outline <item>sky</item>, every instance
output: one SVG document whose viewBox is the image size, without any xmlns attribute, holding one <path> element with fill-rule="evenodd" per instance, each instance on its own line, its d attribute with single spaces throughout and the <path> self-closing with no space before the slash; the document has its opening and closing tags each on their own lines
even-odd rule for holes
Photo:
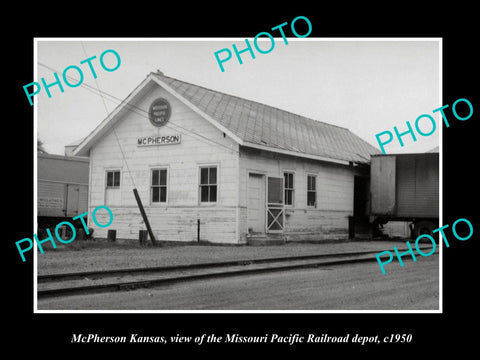
<svg viewBox="0 0 480 360">
<path fill-rule="evenodd" d="M 52 86 L 50 99 L 43 88 L 34 98 L 37 135 L 48 153 L 64 155 L 64 146 L 86 136 L 124 99 L 141 83 L 150 72 L 161 71 L 167 76 L 269 105 L 317 120 L 347 128 L 375 147 L 379 148 L 375 135 L 383 131 L 392 131 L 395 125 L 401 133 L 407 130 L 407 120 L 414 128 L 415 120 L 422 114 L 431 115 L 437 122 L 437 129 L 431 136 L 418 136 L 415 143 L 409 135 L 402 137 L 405 144 L 402 148 L 397 139 L 384 147 L 387 153 L 423 152 L 439 146 L 442 124 L 439 113 L 433 114 L 432 110 L 441 107 L 441 67 L 440 44 L 438 39 L 362 39 L 288 38 L 288 46 L 281 37 L 276 39 L 274 49 L 266 54 L 259 53 L 253 46 L 253 39 L 249 39 L 255 54 L 255 60 L 246 52 L 242 54 L 243 65 L 234 56 L 224 64 L 225 72 L 221 71 L 214 55 L 216 51 L 227 48 L 233 52 L 232 43 L 240 50 L 245 48 L 245 38 L 164 39 L 86 39 L 63 39 L 36 38 L 37 54 L 34 81 L 41 83 L 43 77 L 48 85 L 56 80 L 53 73 L 57 72 L 64 88 L 63 94 L 57 85 Z M 68 87 L 62 81 L 63 70 L 71 65 L 79 66 L 84 77 L 81 87 Z M 115 50 L 122 60 L 117 70 L 109 72 L 101 68 L 99 57 L 106 50 Z M 117 64 L 112 52 L 104 56 L 106 66 L 112 68 Z M 91 62 L 97 75 L 96 82 L 87 64 L 79 62 L 96 55 Z M 70 83 L 76 83 L 79 75 L 75 70 L 69 70 Z M 259 41 L 260 48 L 267 49 L 272 45 L 267 37 L 265 41 Z M 420 127 L 426 134 L 433 125 L 422 121 Z M 95 88 L 120 100 L 111 101 L 109 96 L 100 97 Z"/>
</svg>

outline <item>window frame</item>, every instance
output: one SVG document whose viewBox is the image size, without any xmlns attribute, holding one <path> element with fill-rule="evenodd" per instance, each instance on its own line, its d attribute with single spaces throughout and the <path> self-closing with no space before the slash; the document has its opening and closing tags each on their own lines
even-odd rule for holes
<svg viewBox="0 0 480 360">
<path fill-rule="evenodd" d="M 215 205 L 219 203 L 219 180 L 220 166 L 217 164 L 199 164 L 198 167 L 198 203 L 201 205 L 211 206 Z M 208 184 L 201 184 L 201 177 L 202 169 L 210 169 L 215 167 L 216 171 L 216 183 L 210 183 L 210 172 L 208 172 Z M 202 187 L 206 187 L 210 187 L 215 186 L 216 188 L 215 201 L 202 201 Z M 208 195 L 210 199 L 210 189 Z"/>
<path fill-rule="evenodd" d="M 307 208 L 317 208 L 317 203 L 318 199 L 317 188 L 318 183 L 317 178 L 317 174 L 309 173 L 307 173 L 306 176 L 307 180 L 306 189 L 307 196 L 306 198 L 306 202 Z M 312 205 L 309 204 L 309 193 L 313 193 L 315 197 L 314 204 Z M 309 189 L 309 178 L 313 178 L 314 180 L 314 190 Z"/>
<path fill-rule="evenodd" d="M 150 168 L 150 177 L 149 184 L 150 198 L 149 196 L 150 201 L 150 205 L 159 206 L 168 204 L 169 198 L 169 184 L 170 186 L 169 177 L 170 173 L 169 168 L 168 166 L 153 166 L 151 167 Z M 164 185 L 153 185 L 153 172 L 155 171 L 159 171 L 159 180 L 160 178 L 160 171 L 162 171 L 163 170 L 167 171 L 166 172 L 166 184 Z M 166 188 L 165 193 L 165 201 L 160 201 L 161 199 L 161 192 L 159 195 L 159 201 L 153 201 L 153 188 L 155 187 L 162 188 L 162 187 Z"/>
<path fill-rule="evenodd" d="M 121 188 L 122 180 L 122 173 L 121 169 L 115 168 L 117 169 L 105 169 L 105 189 L 119 189 Z M 113 185 L 111 186 L 108 185 L 108 173 L 114 173 L 113 178 L 113 183 L 115 183 L 115 173 L 119 172 L 119 176 L 118 180 L 119 184 L 118 186 Z"/>
<path fill-rule="evenodd" d="M 284 184 L 283 182 L 284 190 L 284 206 L 288 208 L 294 208 L 295 206 L 295 185 L 296 181 L 295 178 L 296 176 L 295 171 L 289 170 L 284 170 L 283 173 Z M 293 186 L 287 188 L 286 186 L 285 175 L 287 174 L 291 174 L 292 178 Z M 291 191 L 291 204 L 288 204 L 287 201 L 288 197 L 287 196 L 287 191 Z"/>
</svg>

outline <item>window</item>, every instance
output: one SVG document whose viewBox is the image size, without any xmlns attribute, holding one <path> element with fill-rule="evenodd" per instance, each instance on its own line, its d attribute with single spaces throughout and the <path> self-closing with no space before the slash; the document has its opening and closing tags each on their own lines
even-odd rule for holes
<svg viewBox="0 0 480 360">
<path fill-rule="evenodd" d="M 217 167 L 200 167 L 200 202 L 217 202 Z"/>
<path fill-rule="evenodd" d="M 113 171 L 107 171 L 106 174 L 106 187 L 109 188 L 119 188 L 120 184 L 120 172 L 119 170 L 115 170 Z"/>
<path fill-rule="evenodd" d="M 167 169 L 152 169 L 151 174 L 151 203 L 166 203 L 167 199 Z"/>
<path fill-rule="evenodd" d="M 286 172 L 284 174 L 284 191 L 285 205 L 288 205 L 293 206 L 294 202 L 294 173 Z"/>
<path fill-rule="evenodd" d="M 121 206 L 121 196 L 122 194 L 120 186 L 121 182 L 121 170 L 106 170 L 105 175 L 106 175 L 105 184 L 105 196 L 104 201 L 106 206 Z"/>
<path fill-rule="evenodd" d="M 314 175 L 307 175 L 307 206 L 316 207 L 316 176 Z"/>
</svg>

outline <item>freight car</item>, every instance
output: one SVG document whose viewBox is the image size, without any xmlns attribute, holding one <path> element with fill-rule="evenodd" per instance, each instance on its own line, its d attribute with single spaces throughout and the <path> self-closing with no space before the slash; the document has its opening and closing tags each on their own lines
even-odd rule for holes
<svg viewBox="0 0 480 360">
<path fill-rule="evenodd" d="M 439 219 L 439 153 L 416 153 L 414 154 L 375 155 L 371 156 L 371 187 L 371 199 L 370 220 L 374 227 L 374 232 L 380 228 L 389 221 L 404 221 L 411 222 L 410 226 L 412 239 L 422 234 L 429 234 L 433 236 L 432 231 L 438 227 Z"/>
<path fill-rule="evenodd" d="M 52 230 L 57 224 L 63 221 L 68 221 L 73 222 L 71 218 L 88 211 L 88 192 L 89 160 L 88 158 L 73 156 L 67 156 L 38 153 L 37 164 L 37 218 L 38 228 L 43 230 L 49 228 Z"/>
</svg>

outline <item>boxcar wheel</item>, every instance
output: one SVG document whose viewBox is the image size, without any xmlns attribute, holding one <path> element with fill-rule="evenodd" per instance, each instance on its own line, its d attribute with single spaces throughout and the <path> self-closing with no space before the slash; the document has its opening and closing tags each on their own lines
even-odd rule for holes
<svg viewBox="0 0 480 360">
<path fill-rule="evenodd" d="M 413 239 L 415 239 L 416 240 L 418 236 L 425 234 L 432 236 L 435 240 L 437 243 L 438 241 L 438 232 L 433 234 L 433 230 L 437 228 L 437 226 L 433 221 L 425 220 L 420 220 L 422 221 L 415 222 L 415 224 L 413 230 Z M 420 240 L 420 242 L 431 242 L 427 239 L 423 240 Z"/>
</svg>

